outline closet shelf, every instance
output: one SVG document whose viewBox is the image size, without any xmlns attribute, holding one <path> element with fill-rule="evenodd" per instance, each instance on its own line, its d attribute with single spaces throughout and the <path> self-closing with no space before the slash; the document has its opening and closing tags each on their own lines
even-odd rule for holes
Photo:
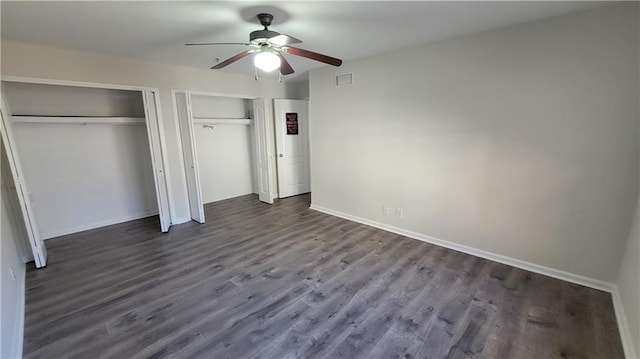
<svg viewBox="0 0 640 359">
<path fill-rule="evenodd" d="M 220 124 L 243 125 L 251 125 L 251 119 L 241 119 L 235 118 L 237 119 L 227 118 L 199 118 L 197 117 L 193 119 L 194 124 L 213 125 Z"/>
<path fill-rule="evenodd" d="M 13 115 L 12 118 L 14 123 L 45 124 L 80 124 L 84 125 L 91 124 L 102 124 L 135 125 L 145 125 L 146 121 L 145 118 L 133 117 L 89 117 L 63 116 L 33 116 Z"/>
</svg>

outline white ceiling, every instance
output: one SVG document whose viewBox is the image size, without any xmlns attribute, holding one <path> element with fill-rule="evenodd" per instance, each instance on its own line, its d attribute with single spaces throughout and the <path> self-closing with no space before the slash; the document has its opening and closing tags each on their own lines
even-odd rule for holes
<svg viewBox="0 0 640 359">
<path fill-rule="evenodd" d="M 299 47 L 348 60 L 465 34 L 527 22 L 603 5 L 607 2 L 567 1 L 563 2 L 541 1 L 486 2 L 406 1 L 298 1 L 278 2 L 250 1 L 216 2 L 166 1 L 159 2 L 121 1 L 73 1 L 67 2 L 49 1 L 39 2 L 2 0 L 1 5 L 1 21 L 2 38 L 42 45 L 83 50 L 150 61 L 207 69 L 215 64 L 215 58 L 223 60 L 246 49 L 241 46 L 185 47 L 186 42 L 246 42 L 250 31 L 262 29 L 254 15 L 264 11 L 272 13 L 275 18 L 269 29 L 294 36 L 304 41 Z M 308 70 L 324 65 L 313 61 L 288 55 L 289 61 L 297 72 L 290 79 L 301 79 Z M 253 68 L 251 59 L 243 59 L 221 70 L 252 75 Z"/>
</svg>

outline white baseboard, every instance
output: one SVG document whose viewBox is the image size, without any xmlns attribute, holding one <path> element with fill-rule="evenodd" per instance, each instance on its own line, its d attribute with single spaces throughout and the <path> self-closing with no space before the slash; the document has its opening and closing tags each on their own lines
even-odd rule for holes
<svg viewBox="0 0 640 359">
<path fill-rule="evenodd" d="M 638 359 L 640 353 L 636 353 L 634 344 L 631 333 L 629 329 L 627 317 L 625 313 L 623 304 L 618 290 L 617 285 L 614 284 L 614 288 L 612 292 L 612 297 L 614 309 L 618 326 L 619 331 L 626 359 Z"/>
<path fill-rule="evenodd" d="M 555 278 L 589 287 L 611 293 L 614 293 L 615 285 L 611 283 L 567 272 L 553 268 L 540 265 L 483 250 L 449 241 L 411 231 L 397 227 L 374 221 L 327 208 L 311 204 L 310 208 L 314 210 L 346 219 L 374 227 L 411 238 L 419 240 L 465 253 L 522 269 Z"/>
<path fill-rule="evenodd" d="M 121 217 L 79 226 L 71 227 L 48 232 L 42 235 L 43 239 L 45 240 L 65 235 L 84 231 L 111 225 L 144 218 L 156 215 L 158 215 L 158 211 L 152 211 L 144 213 Z"/>
</svg>

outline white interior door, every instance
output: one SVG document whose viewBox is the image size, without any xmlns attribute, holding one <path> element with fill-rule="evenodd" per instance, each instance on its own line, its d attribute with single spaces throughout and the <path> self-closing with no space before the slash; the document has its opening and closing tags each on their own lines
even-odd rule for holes
<svg viewBox="0 0 640 359">
<path fill-rule="evenodd" d="M 271 127 L 267 114 L 267 104 L 266 99 L 257 99 L 253 101 L 254 123 L 255 154 L 256 170 L 258 182 L 258 192 L 260 201 L 271 204 L 273 203 L 274 196 L 273 189 L 273 155 L 271 151 L 270 140 Z"/>
<path fill-rule="evenodd" d="M 46 266 L 47 254 L 46 248 L 41 238 L 36 224 L 28 189 L 26 185 L 18 156 L 16 150 L 13 132 L 11 116 L 5 101 L 3 97 L 2 102 L 2 108 L 0 108 L 0 118 L 1 116 L 0 126 L 2 141 L 2 150 L 6 151 L 8 161 L 18 199 L 23 220 L 32 251 L 36 268 L 40 268 Z"/>
<path fill-rule="evenodd" d="M 192 219 L 200 223 L 205 223 L 204 208 L 200 183 L 200 179 L 197 163 L 197 156 L 193 126 L 193 115 L 190 94 L 185 92 L 178 92 L 176 95 L 176 103 L 177 113 L 182 142 L 183 156 L 184 157 L 190 213 Z"/>
<path fill-rule="evenodd" d="M 274 105 L 276 142 L 278 183 L 278 190 L 280 198 L 306 193 L 310 191 L 309 168 L 308 135 L 307 101 L 301 100 L 274 99 Z"/>
<path fill-rule="evenodd" d="M 142 92 L 145 111 L 147 130 L 149 141 L 156 191 L 156 195 L 158 203 L 158 209 L 162 232 L 168 232 L 171 224 L 171 216 L 168 195 L 168 177 L 166 160 L 167 156 L 163 141 L 164 135 L 160 114 L 158 96 L 155 91 L 147 90 Z"/>
</svg>

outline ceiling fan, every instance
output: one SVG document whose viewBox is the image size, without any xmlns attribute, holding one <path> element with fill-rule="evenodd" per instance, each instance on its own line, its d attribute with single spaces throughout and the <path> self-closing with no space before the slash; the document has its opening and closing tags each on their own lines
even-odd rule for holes
<svg viewBox="0 0 640 359">
<path fill-rule="evenodd" d="M 291 46 L 293 44 L 301 43 L 302 41 L 294 37 L 276 32 L 268 29 L 273 19 L 273 15 L 266 13 L 259 13 L 257 17 L 264 29 L 251 32 L 249 36 L 250 41 L 247 43 L 187 43 L 186 46 L 211 45 L 242 45 L 251 47 L 252 49 L 244 51 L 234 56 L 215 65 L 210 69 L 221 69 L 255 52 L 254 61 L 256 68 L 256 79 L 258 67 L 264 71 L 269 72 L 279 68 L 282 75 L 288 75 L 294 73 L 294 70 L 281 53 L 286 53 L 303 57 L 335 66 L 339 66 L 343 63 L 341 59 L 336 58 L 311 51 Z"/>
</svg>

